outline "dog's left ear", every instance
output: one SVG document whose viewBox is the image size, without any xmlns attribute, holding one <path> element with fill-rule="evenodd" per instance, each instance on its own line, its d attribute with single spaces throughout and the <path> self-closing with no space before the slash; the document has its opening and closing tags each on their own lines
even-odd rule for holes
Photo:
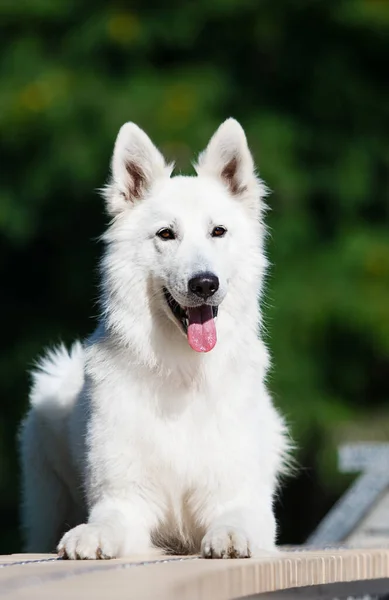
<svg viewBox="0 0 389 600">
<path fill-rule="evenodd" d="M 125 210 L 144 198 L 148 194 L 157 179 L 170 177 L 173 165 L 167 165 L 162 155 L 144 131 L 135 124 L 128 122 L 121 127 L 116 140 L 111 165 L 112 177 L 110 183 L 104 191 L 108 213 L 114 216 Z"/>
<path fill-rule="evenodd" d="M 248 147 L 247 140 L 243 128 L 235 119 L 229 118 L 221 125 L 211 139 L 206 149 L 200 154 L 198 163 L 195 167 L 198 175 L 207 175 L 219 178 L 234 197 L 249 201 L 255 208 L 259 208 L 259 200 L 266 195 L 266 189 L 264 185 L 255 173 L 255 168 L 252 156 Z"/>
</svg>

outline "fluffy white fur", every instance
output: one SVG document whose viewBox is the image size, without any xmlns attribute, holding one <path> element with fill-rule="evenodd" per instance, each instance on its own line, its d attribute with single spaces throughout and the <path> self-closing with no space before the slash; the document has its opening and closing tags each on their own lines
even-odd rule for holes
<svg viewBox="0 0 389 600">
<path fill-rule="evenodd" d="M 265 268 L 262 215 L 264 186 L 256 176 L 243 129 L 233 118 L 222 124 L 199 159 L 196 177 L 171 176 L 172 170 L 144 132 L 129 122 L 119 132 L 112 161 L 112 178 L 104 193 L 112 222 L 104 237 L 106 248 L 102 264 L 102 314 L 97 331 L 84 344 L 76 343 L 68 354 L 64 346 L 47 354 L 33 374 L 30 410 L 21 429 L 21 448 L 23 479 L 22 519 L 28 551 L 43 552 L 57 548 L 60 555 L 73 559 L 119 557 L 158 549 L 170 553 L 201 553 L 206 557 L 243 557 L 275 549 L 276 527 L 272 503 L 287 448 L 284 422 L 273 406 L 265 386 L 269 355 L 261 338 L 259 301 Z M 214 349 L 206 354 L 193 351 L 161 292 L 164 286 L 182 306 L 190 305 L 188 279 L 203 270 L 216 274 L 221 284 L 212 301 L 220 306 L 216 324 L 218 340 Z M 175 229 L 176 240 L 161 240 L 155 233 L 165 226 Z M 222 238 L 211 238 L 212 227 L 223 225 L 228 231 Z"/>
</svg>

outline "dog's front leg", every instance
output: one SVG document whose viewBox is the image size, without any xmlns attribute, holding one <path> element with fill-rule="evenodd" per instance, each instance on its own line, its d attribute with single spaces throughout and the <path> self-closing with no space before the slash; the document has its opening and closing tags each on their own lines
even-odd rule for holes
<svg viewBox="0 0 389 600">
<path fill-rule="evenodd" d="M 144 553 L 151 551 L 150 533 L 157 520 L 150 504 L 146 503 L 144 499 L 135 495 L 127 500 L 111 497 L 106 497 L 98 502 L 92 507 L 87 523 L 82 524 L 67 532 L 62 538 L 57 548 L 59 556 L 68 559 L 106 559 Z"/>
<path fill-rule="evenodd" d="M 264 498 L 259 497 L 251 502 L 226 502 L 225 505 L 216 503 L 210 511 L 206 532 L 201 545 L 201 553 L 204 558 L 248 558 L 252 556 L 257 556 L 264 552 L 275 552 L 275 545 L 276 525 L 272 507 L 272 497 Z"/>
</svg>

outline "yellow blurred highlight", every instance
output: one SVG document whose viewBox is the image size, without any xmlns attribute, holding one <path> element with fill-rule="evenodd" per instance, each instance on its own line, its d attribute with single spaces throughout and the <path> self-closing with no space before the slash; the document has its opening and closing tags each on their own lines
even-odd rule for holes
<svg viewBox="0 0 389 600">
<path fill-rule="evenodd" d="M 68 72 L 62 71 L 46 73 L 44 77 L 28 84 L 18 93 L 18 101 L 15 103 L 18 108 L 24 111 L 37 113 L 42 112 L 52 105 L 60 97 L 67 96 L 71 82 L 71 76 Z"/>
<path fill-rule="evenodd" d="M 129 13 L 123 13 L 112 16 L 108 23 L 108 35 L 115 41 L 122 44 L 130 44 L 139 37 L 141 29 L 140 21 L 136 15 Z"/>
<path fill-rule="evenodd" d="M 52 100 L 52 96 L 48 87 L 39 82 L 35 82 L 26 86 L 20 93 L 19 99 L 22 107 L 27 110 L 33 112 L 41 112 L 50 104 Z"/>
<path fill-rule="evenodd" d="M 168 88 L 168 89 L 165 95 L 165 101 L 161 108 L 161 112 L 160 116 L 162 120 L 174 124 L 182 125 L 186 123 L 194 112 L 197 105 L 197 98 L 192 86 L 181 84 L 177 84 Z"/>
<path fill-rule="evenodd" d="M 389 274 L 389 255 L 386 248 L 379 248 L 372 252 L 366 257 L 365 264 L 365 271 L 371 276 L 377 278 L 383 277 Z"/>
</svg>

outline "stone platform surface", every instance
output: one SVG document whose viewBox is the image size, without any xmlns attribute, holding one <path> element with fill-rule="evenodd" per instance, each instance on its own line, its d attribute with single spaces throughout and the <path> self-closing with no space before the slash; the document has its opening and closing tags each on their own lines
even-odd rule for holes
<svg viewBox="0 0 389 600">
<path fill-rule="evenodd" d="M 37 599 L 42 600 L 55 599 L 132 600 L 230 600 L 261 593 L 258 599 L 266 598 L 266 592 L 325 583 L 385 578 L 389 576 L 389 549 L 341 549 L 313 550 L 302 548 L 282 549 L 277 553 L 253 559 L 219 560 L 207 560 L 196 557 L 133 556 L 123 559 L 104 561 L 70 561 L 58 559 L 53 555 L 35 555 L 19 554 L 0 556 L 0 599 L 5 598 L 12 600 Z"/>
</svg>

